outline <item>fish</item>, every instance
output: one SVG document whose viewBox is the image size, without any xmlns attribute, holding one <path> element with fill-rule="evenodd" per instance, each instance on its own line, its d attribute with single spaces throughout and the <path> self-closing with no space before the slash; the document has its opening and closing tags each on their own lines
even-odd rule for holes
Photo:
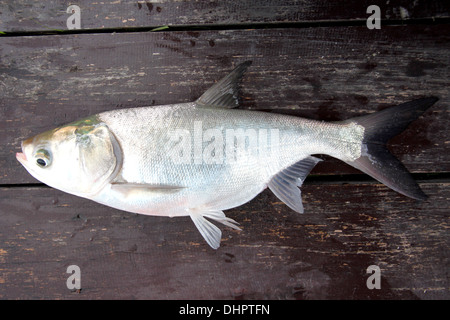
<svg viewBox="0 0 450 320">
<path fill-rule="evenodd" d="M 192 102 L 157 106 L 119 109 L 99 113 L 44 132 L 23 141 L 16 158 L 31 175 L 49 186 L 77 196 L 89 199 L 110 207 L 137 214 L 174 217 L 189 216 L 208 245 L 214 249 L 219 249 L 222 233 L 216 222 L 241 231 L 239 223 L 225 215 L 224 211 L 245 204 L 267 188 L 296 213 L 304 213 L 301 197 L 301 187 L 309 173 L 320 160 L 316 155 L 325 154 L 343 161 L 369 175 L 394 190 L 410 198 L 424 201 L 427 197 L 404 166 L 386 147 L 387 141 L 402 131 L 436 102 L 439 98 L 427 97 L 414 100 L 370 114 L 341 121 L 327 122 L 259 111 L 239 109 L 241 80 L 252 61 L 247 61 L 238 65 L 227 75 L 213 85 L 196 100 Z"/>
</svg>

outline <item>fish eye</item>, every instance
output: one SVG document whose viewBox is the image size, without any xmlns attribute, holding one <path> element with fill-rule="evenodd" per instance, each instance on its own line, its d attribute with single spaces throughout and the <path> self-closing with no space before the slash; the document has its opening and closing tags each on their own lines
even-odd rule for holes
<svg viewBox="0 0 450 320">
<path fill-rule="evenodd" d="M 35 154 L 36 162 L 37 165 L 42 168 L 48 167 L 51 163 L 51 158 L 50 154 L 47 150 L 43 149 L 39 149 Z"/>
<path fill-rule="evenodd" d="M 39 158 L 36 160 L 36 162 L 39 166 L 43 167 L 47 166 L 47 163 L 45 159 Z"/>
</svg>

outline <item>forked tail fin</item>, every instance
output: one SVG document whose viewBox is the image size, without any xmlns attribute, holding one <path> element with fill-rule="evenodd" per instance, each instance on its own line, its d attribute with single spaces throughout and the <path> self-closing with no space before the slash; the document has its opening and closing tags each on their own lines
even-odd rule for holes
<svg viewBox="0 0 450 320">
<path fill-rule="evenodd" d="M 361 156 L 356 160 L 347 163 L 369 175 L 396 191 L 409 197 L 419 200 L 425 200 L 427 197 L 414 180 L 409 172 L 397 158 L 388 151 L 386 144 L 389 139 L 403 131 L 409 124 L 420 116 L 439 99 L 434 97 L 429 97 L 415 100 L 368 115 L 354 118 L 342 122 L 345 123 L 356 123 L 364 127 L 364 135 Z"/>
</svg>

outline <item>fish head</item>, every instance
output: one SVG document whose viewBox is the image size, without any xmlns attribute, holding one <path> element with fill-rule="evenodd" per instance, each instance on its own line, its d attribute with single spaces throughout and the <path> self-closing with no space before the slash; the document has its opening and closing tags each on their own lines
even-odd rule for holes
<svg viewBox="0 0 450 320">
<path fill-rule="evenodd" d="M 110 181 L 114 178 L 121 166 L 121 149 L 113 134 L 108 127 L 94 116 L 42 133 L 22 141 L 22 151 L 16 154 L 17 159 L 33 177 L 50 186 L 63 191 L 80 196 L 87 197 L 95 195 Z"/>
</svg>

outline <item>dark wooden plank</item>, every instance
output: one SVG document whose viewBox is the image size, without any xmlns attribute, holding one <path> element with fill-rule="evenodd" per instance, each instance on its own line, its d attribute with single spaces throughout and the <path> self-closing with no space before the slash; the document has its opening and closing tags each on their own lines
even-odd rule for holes
<svg viewBox="0 0 450 320">
<path fill-rule="evenodd" d="M 450 46 L 448 25 L 432 26 L 388 27 L 375 31 L 360 27 L 254 30 L 186 32 L 70 35 L 58 36 L 0 38 L 0 183 L 5 184 L 36 182 L 15 160 L 22 139 L 70 121 L 110 109 L 193 101 L 213 83 L 242 61 L 251 59 L 253 64 L 244 78 L 243 89 L 243 108 L 287 113 L 303 117 L 331 121 L 365 114 L 419 97 L 434 95 L 442 99 L 403 134 L 392 140 L 391 145 L 394 152 L 412 172 L 450 172 L 448 133 L 449 121 L 449 65 L 448 54 Z M 321 174 L 358 172 L 339 162 L 332 160 L 320 164 L 313 173 Z"/>
<path fill-rule="evenodd" d="M 189 218 L 152 217 L 132 214 L 116 210 L 48 188 L 0 188 L 0 299 L 94 299 L 99 298 L 150 299 L 323 299 L 448 299 L 450 285 L 447 272 L 449 267 L 448 199 L 450 195 L 449 182 L 421 182 L 421 186 L 430 197 L 428 202 L 415 202 L 375 183 L 327 184 L 306 184 L 303 188 L 306 213 L 302 215 L 296 214 L 279 201 L 267 190 L 249 203 L 227 212 L 228 216 L 241 222 L 242 232 L 224 228 L 222 245 L 217 251 L 211 250 L 198 233 Z M 66 270 L 69 265 L 78 265 L 81 270 L 81 293 L 72 292 L 66 286 Z M 368 290 L 366 268 L 371 265 L 378 265 L 381 269 L 381 290 Z"/>
<path fill-rule="evenodd" d="M 303 1 L 283 0 L 255 0 L 211 1 L 207 0 L 197 1 L 192 0 L 188 1 L 167 0 L 163 1 L 109 0 L 102 1 L 86 0 L 80 0 L 75 3 L 81 8 L 81 28 L 88 29 L 157 26 L 168 25 L 192 25 L 289 22 L 366 19 L 370 16 L 366 12 L 369 5 L 379 5 L 382 20 L 408 19 L 434 17 L 448 17 L 450 10 L 449 1 L 418 1 L 396 0 L 389 1 L 373 0 L 367 0 L 361 1 L 353 0 L 343 3 L 336 1 L 319 1 L 307 0 Z M 67 9 L 72 3 L 50 0 L 40 2 L 25 0 L 8 1 L 2 0 L 0 4 L 0 31 L 8 31 L 63 30 L 67 29 L 66 21 L 71 14 L 67 14 Z"/>
</svg>

